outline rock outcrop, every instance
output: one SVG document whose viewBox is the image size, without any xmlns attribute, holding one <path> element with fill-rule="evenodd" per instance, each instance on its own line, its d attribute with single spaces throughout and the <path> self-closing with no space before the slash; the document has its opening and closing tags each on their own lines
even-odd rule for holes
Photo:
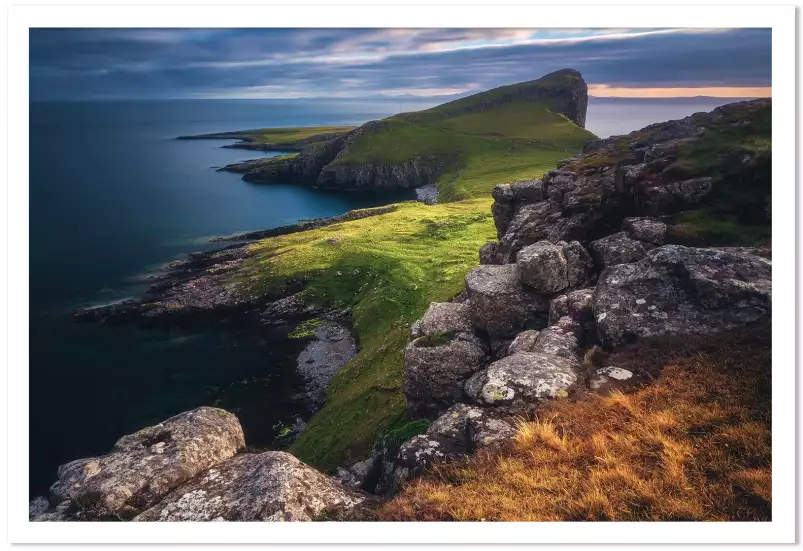
<svg viewBox="0 0 803 551">
<path fill-rule="evenodd" d="M 234 415 L 218 408 L 202 407 L 173 417 L 157 425 L 146 428 L 118 440 L 108 455 L 77 460 L 61 466 L 58 471 L 58 481 L 49 489 L 55 502 L 69 501 L 74 504 L 79 518 L 90 519 L 117 517 L 128 518 L 153 505 L 169 492 L 210 467 L 232 457 L 245 446 L 242 428 Z"/>
<path fill-rule="evenodd" d="M 667 245 L 651 251 L 641 262 L 621 264 L 604 271 L 594 292 L 593 311 L 602 342 L 609 345 L 622 345 L 644 336 L 654 335 L 703 334 L 750 323 L 771 314 L 771 262 L 764 258 L 749 254 L 711 249 L 692 248 L 675 245 Z"/>
<path fill-rule="evenodd" d="M 120 439 L 108 455 L 74 461 L 61 467 L 58 473 L 59 479 L 51 488 L 50 498 L 38 497 L 29 504 L 29 514 L 34 521 L 108 520 L 165 521 L 296 521 L 346 513 L 366 500 L 366 496 L 317 471 L 285 452 L 241 453 L 245 447 L 242 429 L 235 415 L 221 409 L 202 407 L 179 415 Z"/>
<path fill-rule="evenodd" d="M 269 451 L 258 454 L 241 454 L 209 469 L 169 494 L 156 505 L 136 517 L 134 521 L 310 521 L 320 516 L 345 512 L 364 501 L 365 495 L 346 488 L 333 479 L 306 465 L 286 452 Z"/>
</svg>

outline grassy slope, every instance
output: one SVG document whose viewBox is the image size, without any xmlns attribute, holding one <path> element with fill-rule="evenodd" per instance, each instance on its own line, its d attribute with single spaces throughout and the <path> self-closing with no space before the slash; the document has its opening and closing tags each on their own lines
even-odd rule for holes
<svg viewBox="0 0 803 551">
<path fill-rule="evenodd" d="M 559 114 L 551 112 L 545 102 L 513 101 L 486 111 L 443 118 L 439 116 L 425 117 L 427 113 L 438 113 L 437 109 L 421 112 L 421 121 L 409 121 L 410 114 L 384 119 L 391 127 L 384 132 L 359 137 L 341 160 L 346 163 L 361 164 L 372 162 L 399 163 L 421 156 L 429 156 L 448 160 L 450 167 L 438 182 L 441 201 L 451 201 L 490 195 L 493 185 L 538 177 L 555 165 L 556 161 L 571 156 L 582 148 L 583 144 L 594 136 Z"/>
<path fill-rule="evenodd" d="M 252 142 L 257 144 L 266 143 L 274 144 L 281 143 L 292 143 L 299 140 L 307 139 L 319 134 L 325 134 L 343 132 L 347 132 L 356 128 L 351 126 L 317 126 L 313 127 L 295 127 L 254 129 L 227 133 L 227 134 L 240 136 L 244 138 L 250 138 Z"/>
<path fill-rule="evenodd" d="M 421 315 L 431 301 L 448 301 L 462 289 L 464 273 L 478 262 L 477 249 L 495 236 L 489 200 L 480 199 L 456 203 L 428 206 L 418 203 L 403 203 L 392 213 L 265 240 L 250 246 L 256 255 L 238 275 L 242 284 L 261 292 L 281 287 L 285 278 L 294 277 L 311 281 L 305 292 L 308 299 L 319 304 L 352 308 L 354 328 L 359 335 L 361 349 L 357 357 L 338 373 L 330 385 L 328 401 L 290 450 L 303 460 L 326 471 L 368 452 L 377 435 L 403 418 L 404 401 L 401 387 L 403 368 L 402 351 L 408 339 L 410 324 Z"/>
<path fill-rule="evenodd" d="M 482 452 L 464 462 L 442 466 L 409 486 L 400 496 L 380 508 L 376 520 L 467 520 L 540 521 L 591 520 L 637 521 L 654 520 L 771 520 L 771 340 L 769 323 L 713 336 L 693 338 L 646 339 L 608 359 L 617 366 L 660 374 L 654 382 L 631 394 L 588 395 L 573 402 L 557 401 L 538 412 L 539 419 L 522 424 L 517 440 L 504 449 Z"/>
</svg>

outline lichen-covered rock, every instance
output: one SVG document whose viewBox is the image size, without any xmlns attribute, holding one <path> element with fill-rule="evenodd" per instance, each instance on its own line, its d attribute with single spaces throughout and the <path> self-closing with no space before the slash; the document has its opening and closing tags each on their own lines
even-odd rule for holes
<svg viewBox="0 0 803 551">
<path fill-rule="evenodd" d="M 535 330 L 527 330 L 518 334 L 508 348 L 507 355 L 515 354 L 521 352 L 530 352 L 534 351 L 534 348 L 539 332 Z"/>
<path fill-rule="evenodd" d="M 525 289 L 520 280 L 516 264 L 505 265 L 483 265 L 472 270 L 466 277 L 467 304 L 469 308 L 472 325 L 485 331 L 493 338 L 511 337 L 523 329 L 527 322 L 533 319 L 539 314 L 545 315 L 548 311 L 548 299 Z"/>
<path fill-rule="evenodd" d="M 640 262 L 614 266 L 603 273 L 594 293 L 593 310 L 601 340 L 608 345 L 622 345 L 642 336 L 659 335 L 704 334 L 754 322 L 771 313 L 771 261 L 751 254 L 711 249 L 667 245 L 650 251 Z"/>
<path fill-rule="evenodd" d="M 405 350 L 404 392 L 408 411 L 415 417 L 423 417 L 432 418 L 440 411 L 459 400 L 462 396 L 464 382 L 474 373 L 486 364 L 486 350 L 482 341 L 472 335 L 462 333 L 453 339 L 447 335 L 422 336 L 408 344 Z"/>
<path fill-rule="evenodd" d="M 172 492 L 154 506 L 136 517 L 135 521 L 309 521 L 320 515 L 346 511 L 362 502 L 366 496 L 346 488 L 331 478 L 308 466 L 286 452 L 269 451 L 258 454 L 241 454 L 206 471 Z"/>
<path fill-rule="evenodd" d="M 559 319 L 557 323 L 551 325 L 539 332 L 536 342 L 532 348 L 532 352 L 538 352 L 572 359 L 579 360 L 579 350 L 581 334 L 581 324 L 567 315 Z"/>
<path fill-rule="evenodd" d="M 347 467 L 338 467 L 335 477 L 340 483 L 347 487 L 355 489 L 364 489 L 372 475 L 377 470 L 377 456 L 373 455 L 367 459 L 356 462 Z"/>
<path fill-rule="evenodd" d="M 116 516 L 129 517 L 159 501 L 164 495 L 202 471 L 232 457 L 245 446 L 242 429 L 235 415 L 218 408 L 202 407 L 175 416 L 159 424 L 120 438 L 108 455 L 76 460 L 61 466 L 58 471 L 59 480 L 49 489 L 57 500 L 68 500 L 76 504 L 85 520 Z"/>
<path fill-rule="evenodd" d="M 522 181 L 512 184 L 500 184 L 495 186 L 492 192 L 494 202 L 491 208 L 497 230 L 498 237 L 504 235 L 507 230 L 514 215 L 522 206 L 540 202 L 544 200 L 543 184 L 539 178 L 535 180 Z"/>
<path fill-rule="evenodd" d="M 567 261 L 563 253 L 563 247 L 551 243 L 547 241 L 540 241 L 519 251 L 516 263 L 520 280 L 538 293 L 552 293 L 560 291 L 568 287 Z"/>
<path fill-rule="evenodd" d="M 569 388 L 577 382 L 576 370 L 579 366 L 579 362 L 573 359 L 539 352 L 523 352 L 506 357 L 491 364 L 488 369 L 481 372 L 471 382 L 473 388 L 480 387 L 475 399 L 479 402 L 488 405 L 518 406 L 533 403 L 545 398 L 557 398 L 566 396 Z"/>
<path fill-rule="evenodd" d="M 619 232 L 592 242 L 590 245 L 595 257 L 597 265 L 600 270 L 619 264 L 636 262 L 642 259 L 646 254 L 648 249 L 643 242 L 632 239 L 624 232 Z"/>
<path fill-rule="evenodd" d="M 474 407 L 461 403 L 456 403 L 431 424 L 425 434 L 416 435 L 401 446 L 395 461 L 393 477 L 395 483 L 420 475 L 422 471 L 436 461 L 459 459 L 473 452 L 476 448 L 486 446 L 515 436 L 515 429 L 511 420 L 490 409 Z"/>
<path fill-rule="evenodd" d="M 589 378 L 588 383 L 590 389 L 600 392 L 605 392 L 622 388 L 636 380 L 632 371 L 614 366 L 607 366 L 602 368 L 597 369 L 595 373 Z"/>
<path fill-rule="evenodd" d="M 593 319 L 592 308 L 592 303 L 594 288 L 587 288 L 583 289 L 579 289 L 557 297 L 550 302 L 549 320 L 548 321 L 549 325 L 556 323 L 561 317 L 568 316 L 582 324 L 586 319 Z"/>
<path fill-rule="evenodd" d="M 643 217 L 630 217 L 624 219 L 622 223 L 622 230 L 625 231 L 630 238 L 659 246 L 664 244 L 667 230 L 666 224 L 654 219 Z"/>
<path fill-rule="evenodd" d="M 455 334 L 460 332 L 472 333 L 473 329 L 469 317 L 469 308 L 464 304 L 449 302 L 440 303 L 432 302 L 427 311 L 421 319 L 413 326 L 412 335 L 413 339 L 428 335 L 443 333 Z"/>
</svg>

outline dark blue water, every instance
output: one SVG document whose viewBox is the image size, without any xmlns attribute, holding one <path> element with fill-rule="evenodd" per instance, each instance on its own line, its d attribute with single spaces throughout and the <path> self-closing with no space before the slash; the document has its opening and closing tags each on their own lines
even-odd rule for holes
<svg viewBox="0 0 803 551">
<path fill-rule="evenodd" d="M 238 412 L 245 426 L 249 445 L 269 444 L 274 427 L 292 421 L 301 408 L 290 396 L 300 383 L 288 359 L 295 352 L 222 330 L 190 335 L 176 329 L 142 331 L 137 329 L 73 323 L 70 314 L 76 307 L 118 300 L 143 290 L 133 278 L 192 251 L 208 249 L 208 237 L 291 224 L 301 219 L 337 215 L 352 209 L 397 201 L 400 196 L 333 194 L 291 185 L 260 185 L 243 182 L 239 175 L 214 171 L 213 167 L 261 155 L 252 151 L 219 148 L 226 142 L 173 140 L 176 136 L 261 127 L 356 124 L 396 113 L 401 106 L 396 102 L 178 101 L 170 102 L 36 103 L 30 105 L 30 384 L 30 493 L 40 495 L 55 478 L 57 465 L 79 457 L 106 452 L 118 437 L 187 409 L 214 402 Z M 421 109 L 432 104 L 405 102 L 404 109 Z"/>
</svg>

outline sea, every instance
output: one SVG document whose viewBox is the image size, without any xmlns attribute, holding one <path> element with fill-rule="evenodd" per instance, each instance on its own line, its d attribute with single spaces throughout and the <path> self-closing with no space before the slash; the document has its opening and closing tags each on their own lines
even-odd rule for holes
<svg viewBox="0 0 803 551">
<path fill-rule="evenodd" d="M 31 497 L 44 494 L 57 476 L 57 466 L 74 459 L 106 453 L 120 436 L 200 405 L 217 405 L 235 411 L 243 423 L 249 445 L 266 447 L 285 426 L 304 416 L 305 408 L 292 398 L 303 383 L 295 371 L 294 349 L 280 349 L 226 332 L 186 333 L 176 329 L 152 329 L 77 323 L 71 318 L 75 309 L 135 297 L 147 287 L 141 277 L 190 252 L 211 249 L 210 237 L 288 225 L 303 219 L 333 216 L 355 208 L 374 206 L 409 198 L 401 195 L 334 193 L 281 183 L 267 185 L 244 182 L 239 175 L 215 170 L 219 166 L 264 155 L 251 151 L 220 147 L 233 141 L 218 140 L 176 141 L 177 136 L 267 127 L 330 125 L 356 125 L 399 112 L 426 109 L 441 101 L 406 98 L 402 100 L 197 100 L 30 103 L 30 298 L 30 405 L 29 490 Z M 601 137 L 627 133 L 647 125 L 711 109 L 732 100 L 705 98 L 682 100 L 614 100 L 590 98 L 586 127 Z"/>
</svg>

